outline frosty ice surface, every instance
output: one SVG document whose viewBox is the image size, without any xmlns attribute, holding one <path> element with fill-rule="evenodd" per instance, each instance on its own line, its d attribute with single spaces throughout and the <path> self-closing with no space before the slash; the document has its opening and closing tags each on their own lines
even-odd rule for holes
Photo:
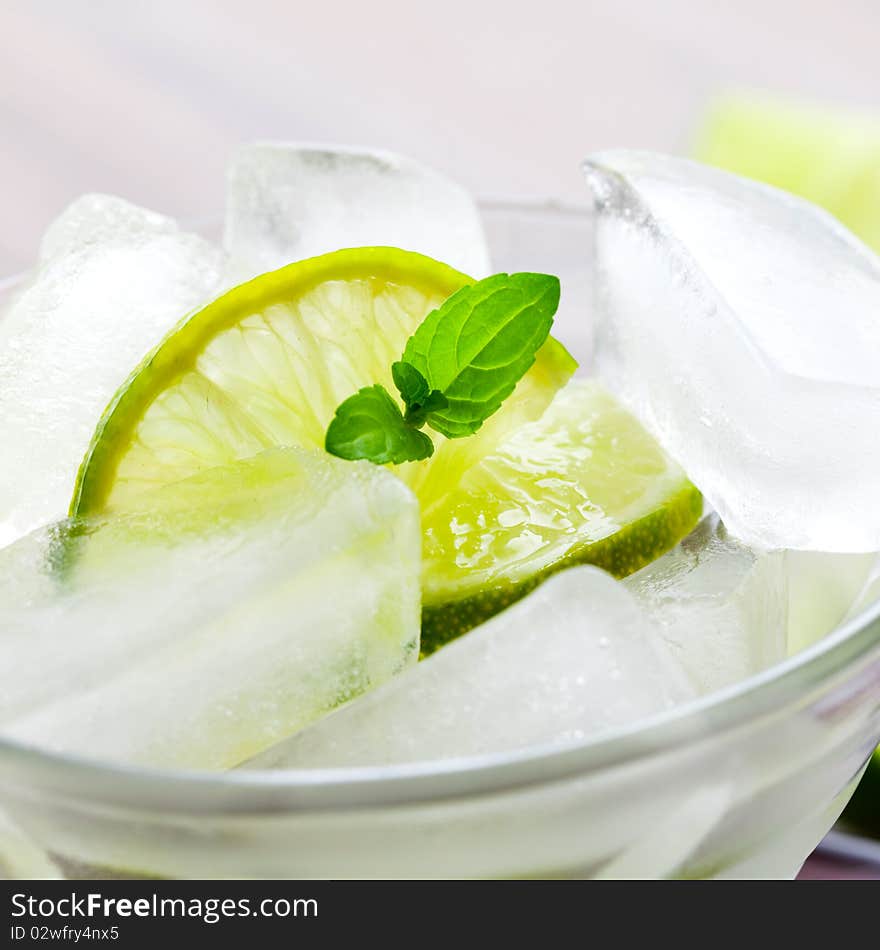
<svg viewBox="0 0 880 950">
<path fill-rule="evenodd" d="M 757 546 L 840 552 L 880 550 L 880 386 L 877 381 L 880 350 L 880 260 L 824 211 L 783 192 L 687 161 L 646 153 L 617 151 L 593 155 L 584 166 L 595 198 L 597 359 L 600 374 L 640 418 L 700 488 L 734 534 Z"/>
<path fill-rule="evenodd" d="M 0 441 L 6 448 L 0 472 L 0 545 L 67 513 L 77 470 L 98 420 L 114 392 L 155 343 L 187 312 L 217 292 L 224 263 L 222 252 L 197 236 L 183 232 L 172 220 L 109 196 L 87 195 L 74 202 L 47 231 L 36 272 L 0 320 Z"/>
<path fill-rule="evenodd" d="M 786 657 L 786 631 L 788 608 L 788 583 L 784 552 L 765 552 L 752 549 L 730 537 L 714 516 L 708 518 L 674 549 L 625 580 L 624 585 L 635 594 L 699 693 L 704 694 L 744 679 Z"/>
<path fill-rule="evenodd" d="M 278 449 L 162 489 L 138 511 L 85 523 L 65 522 L 22 539 L 0 553 L 0 733 L 48 749 L 136 764 L 215 769 L 234 766 L 415 659 L 418 649 L 420 538 L 417 501 L 399 480 L 377 466 L 339 461 L 313 453 Z"/>
<path fill-rule="evenodd" d="M 384 245 L 416 251 L 446 262 L 476 279 L 490 272 L 488 253 L 477 209 L 471 197 L 462 187 L 414 160 L 388 152 L 339 147 L 265 143 L 243 147 L 229 166 L 225 237 L 237 278 L 244 279 L 294 261 L 346 247 Z"/>
<path fill-rule="evenodd" d="M 640 719 L 696 695 L 648 618 L 625 589 L 605 573 L 593 567 L 577 567 L 553 577 L 526 598 L 385 685 L 248 764 L 252 767 L 298 767 L 395 763 L 503 752 L 533 745 L 571 741 Z"/>
</svg>

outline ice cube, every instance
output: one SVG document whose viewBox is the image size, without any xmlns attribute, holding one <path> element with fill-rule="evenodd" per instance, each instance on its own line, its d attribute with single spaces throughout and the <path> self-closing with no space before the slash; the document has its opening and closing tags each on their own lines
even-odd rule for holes
<svg viewBox="0 0 880 950">
<path fill-rule="evenodd" d="M 504 752 L 534 745 L 571 741 L 658 713 L 695 695 L 650 623 L 629 594 L 618 582 L 594 567 L 576 567 L 551 578 L 529 596 L 380 688 L 247 764 L 254 768 L 302 767 L 396 763 Z"/>
<path fill-rule="evenodd" d="M 0 552 L 0 727 L 3 736 L 53 750 L 142 765 L 216 769 L 233 766 L 286 736 L 339 703 L 395 673 L 417 656 L 420 615 L 420 527 L 417 501 L 402 483 L 383 468 L 290 449 L 274 449 L 241 463 L 209 471 L 140 499 L 141 510 L 84 524 L 65 522 L 27 537 Z"/>
<path fill-rule="evenodd" d="M 595 154 L 584 166 L 595 197 L 597 362 L 600 374 L 684 468 L 735 535 L 756 546 L 856 553 L 880 549 L 880 439 L 880 386 L 877 381 L 880 348 L 880 260 L 825 212 L 784 192 L 688 161 L 645 153 L 617 151 Z"/>
<path fill-rule="evenodd" d="M 241 148 L 229 168 L 225 236 L 236 278 L 242 280 L 297 260 L 344 248 L 377 245 L 388 245 L 419 252 L 445 262 L 477 279 L 489 273 L 488 251 L 475 203 L 462 187 L 414 160 L 388 152 L 330 146 L 262 143 Z"/>
<path fill-rule="evenodd" d="M 0 442 L 5 448 L 0 474 L 0 544 L 7 543 L 34 528 L 66 514 L 78 468 L 97 423 L 110 398 L 144 356 L 178 320 L 217 291 L 224 264 L 222 252 L 199 237 L 180 231 L 173 221 L 110 196 L 87 195 L 74 202 L 49 229 L 44 240 L 39 265 L 28 285 L 16 296 L 0 324 Z"/>
<path fill-rule="evenodd" d="M 755 550 L 730 537 L 715 516 L 708 516 L 680 545 L 623 581 L 653 619 L 666 643 L 699 694 L 705 694 L 740 681 L 785 658 L 787 641 L 788 588 L 784 553 Z"/>
<path fill-rule="evenodd" d="M 172 219 L 152 210 L 137 206 L 115 196 L 102 194 L 86 194 L 75 201 L 48 226 L 40 245 L 39 260 L 45 264 L 57 258 L 91 249 L 99 249 L 118 244 L 136 247 L 147 238 L 155 238 L 161 235 L 175 235 L 180 233 L 178 224 Z"/>
</svg>

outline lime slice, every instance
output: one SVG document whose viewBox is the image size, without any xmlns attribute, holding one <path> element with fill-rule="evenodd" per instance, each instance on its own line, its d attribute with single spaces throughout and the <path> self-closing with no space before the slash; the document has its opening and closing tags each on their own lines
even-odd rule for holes
<svg viewBox="0 0 880 950">
<path fill-rule="evenodd" d="M 423 506 L 423 589 L 422 654 L 428 654 L 526 594 L 549 574 L 577 563 L 592 563 L 619 577 L 634 572 L 676 544 L 697 523 L 702 511 L 702 497 L 677 465 L 629 413 L 594 380 L 575 380 L 561 391 L 539 421 L 525 425 L 469 470 L 452 490 Z"/>
<path fill-rule="evenodd" d="M 699 134 L 694 153 L 702 161 L 792 192 L 828 210 L 875 250 L 880 250 L 880 122 L 875 115 L 753 95 L 722 97 L 710 111 Z"/>
<path fill-rule="evenodd" d="M 97 429 L 80 470 L 71 507 L 72 516 L 128 508 L 141 493 L 279 445 L 322 448 L 325 432 L 337 406 L 361 387 L 379 382 L 394 393 L 390 368 L 425 315 L 471 279 L 426 256 L 390 248 L 346 249 L 293 264 L 243 284 L 183 321 L 136 370 L 112 400 Z M 447 441 L 435 436 L 436 451 L 430 463 L 397 467 L 394 472 L 412 484 L 421 498 L 434 482 L 430 473 L 435 465 L 447 483 L 454 480 L 516 427 L 539 416 L 576 364 L 558 342 L 549 339 L 513 395 L 473 438 Z"/>
</svg>

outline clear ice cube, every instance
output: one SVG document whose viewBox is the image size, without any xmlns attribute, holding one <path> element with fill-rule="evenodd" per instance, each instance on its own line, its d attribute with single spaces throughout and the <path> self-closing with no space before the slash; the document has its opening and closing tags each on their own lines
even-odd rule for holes
<svg viewBox="0 0 880 950">
<path fill-rule="evenodd" d="M 74 202 L 50 227 L 43 242 L 39 264 L 27 285 L 16 295 L 0 323 L 0 443 L 6 447 L 0 473 L 0 545 L 67 513 L 78 468 L 96 425 L 110 398 L 148 351 L 185 314 L 217 292 L 224 265 L 222 251 L 195 235 L 183 233 L 172 220 L 110 196 L 87 195 Z"/>
<path fill-rule="evenodd" d="M 627 591 L 608 575 L 593 567 L 576 567 L 555 575 L 526 598 L 381 687 L 247 764 L 254 768 L 276 768 L 397 763 L 499 753 L 539 744 L 564 743 L 647 717 L 691 698 L 695 694 L 650 622 Z"/>
<path fill-rule="evenodd" d="M 749 677 L 784 658 L 787 647 L 788 587 L 784 553 L 755 550 L 731 537 L 714 516 L 708 516 L 680 545 L 623 581 L 656 624 L 665 642 L 699 694 L 706 694 Z"/>
<path fill-rule="evenodd" d="M 294 261 L 343 248 L 376 245 L 388 245 L 427 254 L 479 279 L 489 273 L 490 266 L 480 218 L 472 198 L 461 186 L 411 159 L 388 152 L 331 146 L 261 143 L 241 148 L 229 166 L 225 237 L 235 277 L 242 280 Z"/>
<path fill-rule="evenodd" d="M 595 198 L 595 276 L 598 368 L 601 375 L 685 469 L 733 533 L 752 545 L 836 552 L 880 550 L 880 440 L 875 436 L 880 426 L 880 260 L 824 211 L 781 191 L 688 161 L 646 153 L 617 151 L 592 155 L 584 167 Z"/>
<path fill-rule="evenodd" d="M 212 470 L 144 497 L 141 510 L 86 523 L 64 522 L 26 537 L 0 552 L 0 734 L 32 745 L 93 758 L 155 766 L 222 769 L 253 756 L 340 703 L 392 675 L 417 656 L 420 616 L 420 532 L 417 500 L 399 480 L 380 467 L 331 459 L 324 454 L 277 448 L 235 465 Z"/>
</svg>

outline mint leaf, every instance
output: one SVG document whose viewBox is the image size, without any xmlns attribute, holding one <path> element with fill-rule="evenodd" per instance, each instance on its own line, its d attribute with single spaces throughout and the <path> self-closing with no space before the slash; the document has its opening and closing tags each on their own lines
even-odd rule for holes
<svg viewBox="0 0 880 950">
<path fill-rule="evenodd" d="M 536 352 L 548 337 L 559 301 L 560 288 L 558 277 L 540 274 L 519 273 L 496 275 L 459 290 L 428 316 L 410 338 L 404 351 L 402 363 L 414 369 L 426 381 L 430 391 L 438 391 L 448 401 L 445 407 L 432 409 L 424 415 L 428 425 L 451 439 L 466 436 L 477 431 L 486 419 L 494 413 L 534 362 Z M 398 370 L 398 376 L 406 382 L 407 392 L 416 392 L 417 376 L 408 370 Z"/>
<path fill-rule="evenodd" d="M 406 405 L 405 421 L 409 424 L 421 429 L 431 412 L 446 408 L 449 400 L 438 390 L 430 390 L 427 381 L 415 367 L 402 361 L 397 361 L 392 366 L 392 377 Z"/>
<path fill-rule="evenodd" d="M 406 422 L 398 405 L 381 384 L 363 388 L 340 404 L 328 428 L 325 439 L 325 451 L 342 458 L 351 460 L 367 459 L 377 464 L 396 463 L 425 459 L 433 454 L 434 447 L 430 438 Z"/>
<path fill-rule="evenodd" d="M 406 406 L 414 405 L 422 405 L 430 393 L 430 387 L 424 376 L 412 364 L 397 360 L 391 367 L 393 380 Z"/>
</svg>

